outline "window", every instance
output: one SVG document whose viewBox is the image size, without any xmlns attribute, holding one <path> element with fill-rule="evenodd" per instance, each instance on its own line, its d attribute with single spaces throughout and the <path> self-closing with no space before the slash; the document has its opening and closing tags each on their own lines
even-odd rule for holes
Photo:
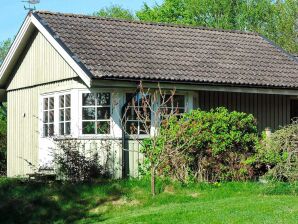
<svg viewBox="0 0 298 224">
<path fill-rule="evenodd" d="M 83 93 L 82 96 L 82 133 L 85 134 L 110 134 L 110 130 L 111 106 L 111 98 L 110 93 Z"/>
<path fill-rule="evenodd" d="M 149 95 L 139 94 L 135 96 L 131 93 L 127 93 L 126 96 L 126 100 L 128 100 L 133 99 L 129 103 L 127 107 L 125 112 L 126 118 L 126 132 L 129 134 L 149 134 L 151 125 L 151 112 L 149 107 L 148 109 L 148 103 L 150 106 L 151 100 L 150 102 L 150 97 Z"/>
<path fill-rule="evenodd" d="M 65 94 L 67 95 L 60 95 L 59 98 L 59 135 L 70 135 L 71 133 L 71 95 L 69 94 Z"/>
<path fill-rule="evenodd" d="M 163 116 L 173 114 L 179 115 L 185 112 L 185 96 L 183 95 L 165 95 L 163 99 L 161 96 L 160 103 L 160 107 L 162 111 L 163 112 L 161 112 Z"/>
<path fill-rule="evenodd" d="M 47 97 L 43 99 L 43 136 L 46 137 L 50 137 L 54 135 L 54 121 L 55 123 L 54 114 L 54 97 Z"/>
</svg>

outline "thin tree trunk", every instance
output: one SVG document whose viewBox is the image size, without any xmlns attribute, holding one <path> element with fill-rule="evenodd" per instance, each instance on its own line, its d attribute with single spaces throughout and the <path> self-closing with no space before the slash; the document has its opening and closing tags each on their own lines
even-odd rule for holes
<svg viewBox="0 0 298 224">
<path fill-rule="evenodd" d="M 154 165 L 151 165 L 151 192 L 154 197 L 155 195 L 155 169 Z"/>
</svg>

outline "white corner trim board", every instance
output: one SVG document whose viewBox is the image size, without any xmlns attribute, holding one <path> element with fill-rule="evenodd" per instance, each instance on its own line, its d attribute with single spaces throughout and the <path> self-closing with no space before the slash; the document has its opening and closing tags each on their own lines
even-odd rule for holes
<svg viewBox="0 0 298 224">
<path fill-rule="evenodd" d="M 38 29 L 38 30 L 54 48 L 61 56 L 71 67 L 78 75 L 89 88 L 91 85 L 91 79 L 86 73 L 77 63 L 67 52 L 48 31 L 39 21 L 37 18 L 35 18 L 34 14 L 29 14 L 26 18 L 12 45 L 0 69 L 0 85 L 4 84 L 2 83 L 1 83 L 8 67 L 13 61 L 13 59 L 21 44 L 24 40 L 25 35 L 29 32 L 29 27 L 33 25 Z"/>
</svg>

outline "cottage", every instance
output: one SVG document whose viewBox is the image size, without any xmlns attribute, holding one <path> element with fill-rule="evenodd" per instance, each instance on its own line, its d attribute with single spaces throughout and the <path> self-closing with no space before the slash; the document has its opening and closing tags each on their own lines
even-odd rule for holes
<svg viewBox="0 0 298 224">
<path fill-rule="evenodd" d="M 231 110 L 236 110 L 251 113 L 257 118 L 259 129 L 263 130 L 267 127 L 274 129 L 289 123 L 292 117 L 298 116 L 298 61 L 265 38 L 255 33 L 190 27 L 166 24 L 146 23 L 78 15 L 37 11 L 28 14 L 0 70 L 0 102 L 7 102 L 8 122 L 8 176 L 25 176 L 34 171 L 28 162 L 37 166 L 50 162 L 52 146 L 51 136 L 65 137 L 82 140 L 100 141 L 104 138 L 113 141 L 114 145 L 113 155 L 115 168 L 114 176 L 118 178 L 124 174 L 137 175 L 137 164 L 141 159 L 136 142 L 124 137 L 126 144 L 122 142 L 123 130 L 120 119 L 121 108 L 136 89 L 141 79 L 144 86 L 155 88 L 158 81 L 163 89 L 176 89 L 181 112 L 195 108 L 208 109 L 220 106 L 224 106 Z M 137 134 L 140 138 L 145 137 L 142 133 L 142 122 L 131 119 L 137 127 Z M 124 167 L 120 166 L 124 160 Z"/>
</svg>

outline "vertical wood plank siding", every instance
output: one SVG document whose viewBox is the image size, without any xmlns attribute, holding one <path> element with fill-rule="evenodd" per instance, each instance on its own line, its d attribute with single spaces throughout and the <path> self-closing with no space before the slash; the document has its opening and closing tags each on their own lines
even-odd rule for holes
<svg viewBox="0 0 298 224">
<path fill-rule="evenodd" d="M 36 32 L 32 37 L 18 64 L 11 75 L 11 81 L 7 88 L 8 92 L 8 138 L 7 142 L 8 146 L 8 150 L 7 154 L 8 162 L 7 166 L 8 170 L 8 176 L 23 176 L 33 171 L 25 160 L 37 166 L 38 159 L 39 141 L 38 125 L 39 105 L 39 95 L 46 92 L 50 92 L 58 90 L 66 90 L 73 87 L 82 87 L 82 83 L 73 79 L 78 76 L 46 39 L 41 33 Z"/>
<path fill-rule="evenodd" d="M 218 92 L 211 91 L 199 91 L 198 109 L 206 110 L 210 110 L 211 108 L 222 107 L 227 107 L 231 112 L 235 110 L 248 113 L 253 114 L 257 120 L 259 130 L 261 131 L 268 127 L 269 127 L 273 130 L 279 127 L 290 123 L 290 97 L 283 95 L 272 95 L 245 93 Z"/>
<path fill-rule="evenodd" d="M 38 32 L 32 36 L 31 40 L 28 45 L 19 62 L 15 69 L 15 73 L 11 82 L 8 87 L 8 90 L 11 90 L 20 88 L 33 86 L 43 84 L 50 82 L 73 78 L 78 76 L 74 71 L 65 61 L 59 54 L 45 38 L 42 34 Z"/>
<path fill-rule="evenodd" d="M 77 81 L 73 80 L 68 80 L 25 89 L 16 90 L 8 92 L 7 97 L 7 115 L 8 119 L 7 148 L 8 146 L 7 155 L 7 160 L 8 176 L 23 176 L 32 172 L 32 167 L 27 163 L 29 162 L 37 166 L 38 159 L 39 145 L 39 98 L 40 94 L 49 91 L 57 89 L 68 89 L 82 86 Z"/>
</svg>

